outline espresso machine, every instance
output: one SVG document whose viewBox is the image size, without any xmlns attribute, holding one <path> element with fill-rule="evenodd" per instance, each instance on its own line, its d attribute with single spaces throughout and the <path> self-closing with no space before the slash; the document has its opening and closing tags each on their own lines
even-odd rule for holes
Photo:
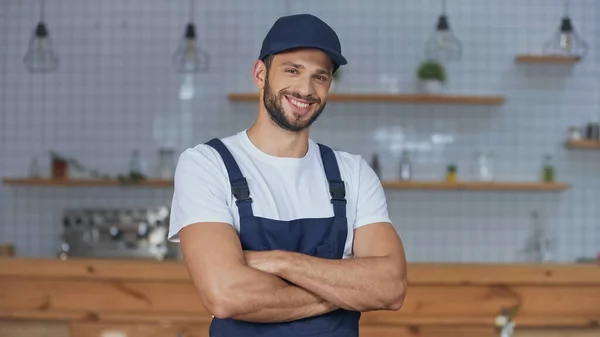
<svg viewBox="0 0 600 337">
<path fill-rule="evenodd" d="M 178 245 L 167 240 L 170 214 L 170 209 L 164 205 L 150 208 L 120 209 L 64 209 L 62 216 L 62 236 L 61 248 L 58 254 L 60 259 L 67 259 L 71 257 L 100 258 L 118 258 L 154 259 L 158 260 L 178 258 Z"/>
</svg>

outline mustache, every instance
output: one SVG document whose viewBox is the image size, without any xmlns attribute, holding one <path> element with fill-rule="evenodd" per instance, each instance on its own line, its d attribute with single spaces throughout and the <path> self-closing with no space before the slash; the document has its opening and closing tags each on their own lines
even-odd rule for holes
<svg viewBox="0 0 600 337">
<path fill-rule="evenodd" d="M 282 96 L 284 95 L 291 96 L 298 99 L 304 100 L 310 103 L 319 103 L 320 105 L 321 101 L 320 98 L 310 95 L 305 96 L 295 92 L 282 91 L 280 94 Z"/>
</svg>

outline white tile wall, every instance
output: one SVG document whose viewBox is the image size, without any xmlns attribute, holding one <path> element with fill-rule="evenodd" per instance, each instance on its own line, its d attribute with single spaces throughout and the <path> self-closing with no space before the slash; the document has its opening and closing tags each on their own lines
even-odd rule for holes
<svg viewBox="0 0 600 337">
<path fill-rule="evenodd" d="M 158 146 L 175 145 L 178 151 L 217 136 L 226 136 L 247 127 L 255 115 L 255 104 L 227 102 L 228 92 L 253 90 L 250 73 L 264 34 L 276 18 L 287 13 L 309 12 L 320 16 L 337 30 L 350 63 L 344 70 L 337 91 L 382 92 L 382 75 L 395 76 L 402 91 L 414 91 L 414 72 L 423 55 L 423 43 L 430 35 L 442 5 L 440 0 L 330 0 L 326 1 L 238 0 L 198 1 L 195 13 L 201 44 L 210 54 L 210 72 L 192 79 L 196 96 L 190 101 L 179 100 L 180 87 L 188 80 L 174 73 L 170 60 L 188 19 L 187 1 L 157 0 L 47 0 L 46 19 L 61 60 L 60 71 L 49 75 L 29 75 L 20 62 L 38 15 L 37 0 L 1 0 L 0 11 L 0 177 L 26 176 L 30 159 L 54 150 L 76 157 L 87 165 L 112 173 L 126 171 L 130 150 L 139 148 L 150 164 L 154 163 Z M 565 193 L 388 191 L 389 207 L 395 223 L 404 240 L 410 261 L 520 261 L 532 210 L 543 211 L 558 240 L 558 259 L 567 262 L 582 256 L 594 256 L 600 249 L 600 151 L 571 151 L 561 146 L 569 125 L 582 125 L 600 114 L 600 2 L 596 0 L 572 0 L 571 13 L 576 28 L 592 47 L 585 61 L 573 67 L 515 65 L 515 53 L 537 52 L 557 28 L 564 8 L 561 0 L 449 0 L 447 6 L 451 24 L 464 46 L 463 60 L 448 64 L 449 92 L 506 95 L 506 104 L 498 107 L 446 106 L 399 104 L 331 104 L 314 128 L 313 137 L 334 147 L 370 156 L 377 150 L 383 157 L 383 179 L 396 179 L 399 151 L 410 147 L 415 168 L 415 179 L 439 179 L 450 160 L 459 164 L 459 178 L 468 179 L 471 156 L 478 148 L 494 151 L 498 180 L 537 180 L 544 153 L 554 155 L 559 180 L 573 184 Z M 76 206 L 141 206 L 170 202 L 171 189 L 52 188 L 20 188 L 0 186 L 0 241 L 14 242 L 21 256 L 52 256 L 58 248 L 61 209 Z M 452 139 L 451 143 L 434 144 L 431 139 Z"/>
</svg>

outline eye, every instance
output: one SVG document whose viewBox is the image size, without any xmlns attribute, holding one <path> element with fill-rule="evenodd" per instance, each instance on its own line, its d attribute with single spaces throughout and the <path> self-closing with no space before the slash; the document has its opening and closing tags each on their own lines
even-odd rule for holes
<svg viewBox="0 0 600 337">
<path fill-rule="evenodd" d="M 297 69 L 289 68 L 291 69 L 286 69 L 285 71 L 292 74 L 298 74 L 298 70 Z"/>
<path fill-rule="evenodd" d="M 326 81 L 328 78 L 326 76 L 320 75 L 315 75 L 315 78 L 318 80 L 322 81 Z"/>
</svg>

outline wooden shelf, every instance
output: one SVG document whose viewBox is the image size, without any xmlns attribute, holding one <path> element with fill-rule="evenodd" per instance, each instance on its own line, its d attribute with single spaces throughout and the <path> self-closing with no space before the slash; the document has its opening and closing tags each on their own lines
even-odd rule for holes
<svg viewBox="0 0 600 337">
<path fill-rule="evenodd" d="M 381 103 L 412 103 L 435 104 L 453 104 L 476 105 L 498 105 L 504 103 L 505 98 L 501 96 L 478 96 L 456 95 L 441 95 L 419 94 L 374 94 L 367 93 L 363 94 L 357 93 L 333 93 L 328 96 L 328 102 L 358 102 Z M 258 94 L 254 93 L 233 93 L 228 96 L 230 101 L 244 102 L 245 101 L 258 102 Z"/>
<path fill-rule="evenodd" d="M 123 183 L 116 180 L 88 179 L 54 179 L 32 178 L 22 178 L 18 179 L 4 179 L 3 184 L 12 186 L 33 187 L 155 187 L 153 188 L 169 187 L 173 187 L 173 181 L 169 180 L 147 180 L 136 183 Z"/>
<path fill-rule="evenodd" d="M 433 181 L 383 181 L 384 188 L 389 189 L 427 190 L 460 190 L 483 191 L 562 191 L 568 189 L 570 185 L 563 183 L 524 182 L 495 182 L 461 181 L 457 182 Z"/>
<path fill-rule="evenodd" d="M 588 140 L 570 140 L 565 143 L 566 148 L 577 149 L 596 149 L 600 150 L 600 141 Z"/>
<path fill-rule="evenodd" d="M 576 56 L 569 56 L 547 55 L 528 55 L 516 55 L 516 62 L 520 63 L 535 64 L 574 64 L 580 61 L 580 57 Z"/>
<path fill-rule="evenodd" d="M 570 185 L 563 183 L 521 182 L 477 182 L 461 181 L 453 183 L 442 181 L 383 181 L 383 187 L 387 189 L 430 190 L 446 190 L 501 191 L 560 191 L 568 189 Z M 4 179 L 3 183 L 10 186 L 33 187 L 131 187 L 168 188 L 173 187 L 173 181 L 169 180 L 148 180 L 137 183 L 123 183 L 113 180 L 75 179 L 57 180 L 59 179 L 34 179 L 25 178 L 21 179 Z"/>
</svg>

